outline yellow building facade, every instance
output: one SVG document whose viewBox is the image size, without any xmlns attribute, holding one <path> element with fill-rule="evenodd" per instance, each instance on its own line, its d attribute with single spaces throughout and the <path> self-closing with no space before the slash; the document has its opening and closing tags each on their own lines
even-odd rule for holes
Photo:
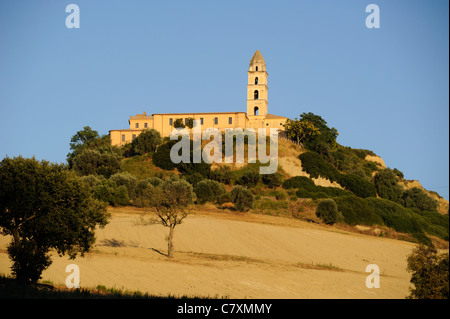
<svg viewBox="0 0 450 319">
<path fill-rule="evenodd" d="M 160 113 L 149 115 L 145 112 L 142 114 L 138 114 L 129 118 L 129 129 L 115 130 L 110 130 L 111 145 L 122 146 L 130 142 L 146 129 L 154 129 L 159 131 L 162 137 L 169 136 L 174 128 L 174 122 L 178 119 L 182 119 L 184 124 L 189 119 L 199 120 L 203 130 L 207 128 L 216 128 L 223 132 L 227 128 L 235 129 L 240 127 L 244 130 L 248 128 L 253 128 L 257 132 L 257 128 L 266 128 L 266 133 L 269 134 L 269 128 L 275 128 L 282 130 L 287 118 L 282 116 L 273 115 L 268 113 L 268 90 L 267 81 L 268 75 L 265 62 L 259 50 L 257 50 L 250 61 L 248 73 L 247 96 L 247 112 L 219 112 L 197 113 Z"/>
</svg>

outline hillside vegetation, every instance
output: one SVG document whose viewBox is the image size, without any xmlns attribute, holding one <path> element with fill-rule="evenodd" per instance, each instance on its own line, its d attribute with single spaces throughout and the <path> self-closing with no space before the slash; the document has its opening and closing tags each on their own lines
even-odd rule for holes
<svg viewBox="0 0 450 319">
<path fill-rule="evenodd" d="M 325 120 L 311 113 L 303 113 L 299 119 L 287 121 L 283 135 L 279 140 L 279 167 L 275 174 L 259 175 L 261 163 L 245 164 L 208 164 L 204 162 L 193 165 L 192 150 L 190 155 L 191 163 L 174 164 L 170 159 L 170 149 L 177 142 L 160 138 L 158 131 L 150 130 L 143 133 L 123 148 L 111 147 L 107 137 L 100 137 L 87 128 L 77 133 L 72 140 L 72 152 L 68 155 L 69 167 L 76 172 L 95 197 L 113 206 L 133 205 L 139 207 L 152 207 L 150 195 L 167 180 L 183 179 L 192 185 L 195 194 L 194 205 L 211 203 L 220 208 L 225 209 L 294 217 L 318 223 L 336 224 L 345 227 L 363 225 L 376 230 L 377 236 L 392 236 L 429 245 L 448 245 L 449 229 L 448 203 L 437 194 L 425 190 L 417 183 L 405 180 L 401 170 L 385 167 L 384 162 L 371 151 L 343 146 L 337 143 L 338 130 L 328 127 Z M 327 215 L 326 209 L 316 214 L 317 205 L 325 207 L 337 207 L 337 212 L 330 208 L 332 217 Z M 248 145 L 245 138 L 245 152 Z"/>
</svg>

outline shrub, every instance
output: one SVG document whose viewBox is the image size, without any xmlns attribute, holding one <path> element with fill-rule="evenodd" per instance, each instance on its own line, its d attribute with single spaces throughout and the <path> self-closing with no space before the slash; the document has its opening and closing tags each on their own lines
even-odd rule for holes
<svg viewBox="0 0 450 319">
<path fill-rule="evenodd" d="M 81 182 L 82 182 L 90 188 L 92 188 L 101 182 L 101 180 L 98 176 L 94 175 L 86 175 L 88 176 L 84 176 L 80 177 Z"/>
<path fill-rule="evenodd" d="M 266 174 L 262 175 L 262 182 L 267 186 L 270 188 L 275 188 L 281 186 L 283 178 L 283 177 L 280 173 L 276 172 L 273 174 Z"/>
<path fill-rule="evenodd" d="M 126 173 L 117 173 L 113 175 L 110 177 L 110 181 L 114 182 L 117 186 L 125 186 L 127 191 L 128 195 L 129 198 L 133 198 L 135 195 L 135 190 L 137 183 L 137 178 L 134 176 L 130 174 L 125 172 Z"/>
<path fill-rule="evenodd" d="M 363 224 L 368 225 L 383 225 L 383 220 L 380 216 L 376 214 L 375 209 L 369 204 L 368 200 L 352 195 L 350 196 L 344 196 L 335 198 L 335 202 L 338 204 L 338 209 L 342 214 L 344 218 L 344 222 L 351 225 Z"/>
<path fill-rule="evenodd" d="M 367 201 L 375 211 L 376 214 L 382 218 L 385 225 L 396 230 L 396 231 L 413 234 L 416 233 L 423 233 L 423 230 L 427 227 L 427 223 L 423 217 L 413 212 L 413 210 L 406 208 L 399 204 L 385 199 L 375 198 L 368 198 Z"/>
<path fill-rule="evenodd" d="M 163 182 L 163 180 L 157 177 L 154 177 L 150 178 L 144 179 L 138 182 L 137 183 L 135 189 L 135 194 L 136 198 L 142 195 L 143 191 L 149 186 L 160 186 Z"/>
<path fill-rule="evenodd" d="M 140 189 L 136 192 L 136 197 L 133 204 L 139 207 L 151 207 L 160 199 L 156 197 L 161 193 L 160 187 L 159 186 L 155 186 L 150 183 L 146 183 L 145 185 L 143 184 L 139 184 L 143 186 L 138 188 Z"/>
<path fill-rule="evenodd" d="M 199 173 L 192 173 L 194 174 L 184 175 L 185 180 L 195 187 L 200 181 L 205 180 L 205 176 Z"/>
<path fill-rule="evenodd" d="M 248 187 L 253 187 L 257 185 L 261 179 L 261 175 L 256 171 L 251 171 L 251 170 L 243 173 L 242 176 L 235 182 L 239 185 L 242 185 Z"/>
<path fill-rule="evenodd" d="M 375 185 L 370 182 L 359 175 L 351 174 L 343 175 L 342 173 L 338 181 L 341 186 L 355 194 L 355 195 L 363 198 L 370 197 L 376 197 L 377 192 L 376 191 Z"/>
<path fill-rule="evenodd" d="M 255 202 L 254 208 L 256 209 L 267 210 L 275 210 L 288 209 L 289 207 L 289 203 L 285 201 L 274 201 L 270 199 L 266 198 L 262 200 L 260 200 Z"/>
<path fill-rule="evenodd" d="M 277 200 L 283 200 L 283 201 L 287 199 L 287 195 L 283 192 L 276 192 L 275 196 Z"/>
<path fill-rule="evenodd" d="M 94 197 L 113 206 L 129 205 L 130 201 L 130 197 L 129 197 L 127 188 L 123 185 L 117 187 L 116 183 L 108 180 L 104 180 L 103 182 L 98 184 L 94 187 L 92 191 Z"/>
<path fill-rule="evenodd" d="M 228 166 L 221 165 L 216 169 L 210 171 L 210 179 L 229 185 L 234 181 L 234 177 L 233 172 L 232 172 L 230 167 Z"/>
<path fill-rule="evenodd" d="M 296 176 L 291 178 L 284 181 L 282 187 L 285 189 L 300 188 L 309 190 L 315 188 L 315 186 L 314 182 L 310 179 L 304 176 Z"/>
<path fill-rule="evenodd" d="M 219 204 L 230 203 L 232 202 L 230 193 L 228 192 L 227 192 L 221 196 L 218 200 L 218 202 Z"/>
<path fill-rule="evenodd" d="M 305 152 L 298 157 L 302 162 L 303 170 L 309 174 L 311 178 L 316 178 L 321 177 L 329 179 L 332 182 L 338 180 L 341 174 L 333 165 L 327 162 L 318 154 L 314 152 Z"/>
<path fill-rule="evenodd" d="M 398 179 L 396 174 L 391 169 L 387 168 L 379 171 L 377 173 L 374 177 L 374 181 L 377 192 L 380 197 L 386 199 L 396 202 L 400 201 L 402 193 L 402 189 L 398 184 Z"/>
<path fill-rule="evenodd" d="M 403 206 L 408 207 L 416 208 L 422 211 L 433 211 L 437 209 L 437 201 L 432 198 L 428 195 L 420 188 L 414 187 L 403 192 L 401 199 Z"/>
<path fill-rule="evenodd" d="M 158 147 L 153 155 L 153 163 L 158 167 L 165 170 L 171 170 L 175 169 L 175 165 L 172 161 L 170 157 L 170 153 L 171 147 L 177 142 L 172 140 L 163 144 Z"/>
<path fill-rule="evenodd" d="M 332 199 L 324 199 L 320 201 L 319 202 L 316 211 L 316 216 L 319 218 L 326 224 L 332 225 L 337 222 L 338 214 L 338 208 L 336 202 Z"/>
<path fill-rule="evenodd" d="M 216 181 L 206 179 L 198 182 L 194 189 L 197 196 L 197 200 L 201 203 L 210 202 L 215 202 L 219 200 L 226 192 L 225 185 Z"/>
<path fill-rule="evenodd" d="M 296 196 L 300 198 L 310 198 L 315 199 L 324 198 L 328 198 L 353 195 L 351 193 L 342 189 L 334 187 L 330 187 L 314 186 L 315 187 L 307 188 L 299 188 L 296 193 Z"/>
<path fill-rule="evenodd" d="M 236 209 L 240 211 L 245 211 L 252 208 L 254 203 L 254 196 L 251 191 L 244 187 L 239 185 L 235 185 L 230 193 L 231 200 L 234 204 Z"/>
</svg>

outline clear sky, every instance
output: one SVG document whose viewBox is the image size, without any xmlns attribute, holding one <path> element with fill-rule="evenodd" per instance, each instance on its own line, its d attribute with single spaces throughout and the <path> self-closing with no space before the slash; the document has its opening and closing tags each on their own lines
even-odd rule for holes
<svg viewBox="0 0 450 319">
<path fill-rule="evenodd" d="M 233 1 L 179 1 L 21 0 L 0 0 L 0 159 L 19 155 L 58 162 L 65 162 L 71 136 L 86 126 L 90 126 L 101 134 L 107 134 L 110 129 L 128 128 L 128 117 L 138 113 L 246 111 L 247 64 L 258 48 L 265 59 L 269 76 L 269 113 L 294 118 L 307 111 L 318 114 L 339 131 L 338 142 L 342 145 L 372 150 L 384 159 L 388 167 L 402 170 L 406 179 L 417 179 L 427 188 L 449 198 L 449 1 L 377 0 Z M 80 9 L 80 29 L 66 29 L 66 5 L 76 3 Z M 366 5 L 376 3 L 380 10 L 380 29 L 366 28 Z"/>
</svg>

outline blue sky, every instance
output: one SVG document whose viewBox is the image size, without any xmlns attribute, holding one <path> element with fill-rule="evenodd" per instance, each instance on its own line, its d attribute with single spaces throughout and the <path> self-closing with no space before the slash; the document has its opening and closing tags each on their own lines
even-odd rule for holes
<svg viewBox="0 0 450 319">
<path fill-rule="evenodd" d="M 128 116 L 140 113 L 246 111 L 246 91 L 248 63 L 256 49 L 260 50 L 267 63 L 269 92 L 269 113 L 295 118 L 305 111 L 318 114 L 339 131 L 338 142 L 343 145 L 372 150 L 384 159 L 388 167 L 401 169 L 407 179 L 418 179 L 427 189 L 432 189 L 449 199 L 449 33 L 448 1 L 403 0 L 337 1 L 333 0 L 279 1 L 128 1 L 42 0 L 36 1 L 0 1 L 0 158 L 19 155 L 58 162 L 65 162 L 71 136 L 88 125 L 103 135 L 111 129 L 128 128 Z M 65 24 L 66 16 L 65 7 L 72 2 L 80 7 L 80 29 L 68 29 Z M 367 4 L 376 3 L 380 9 L 380 29 L 368 29 L 365 24 Z"/>
</svg>

